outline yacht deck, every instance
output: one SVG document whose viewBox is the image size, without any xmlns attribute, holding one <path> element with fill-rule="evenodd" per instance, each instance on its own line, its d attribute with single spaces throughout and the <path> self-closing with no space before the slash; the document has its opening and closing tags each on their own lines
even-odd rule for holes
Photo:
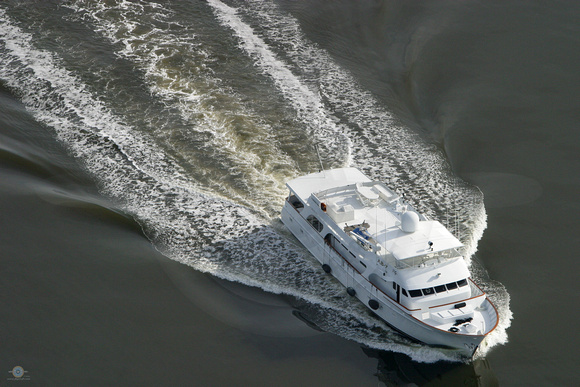
<svg viewBox="0 0 580 387">
<path fill-rule="evenodd" d="M 425 216 L 418 215 L 414 231 L 404 230 L 404 224 L 403 213 L 414 210 L 412 207 L 404 203 L 400 197 L 380 182 L 360 182 L 340 187 L 335 187 L 314 193 L 318 201 L 325 204 L 327 214 L 339 225 L 344 225 L 345 232 L 352 234 L 359 225 L 369 234 L 367 238 L 359 232 L 354 237 L 374 241 L 368 246 L 382 256 L 391 255 L 398 261 L 406 260 L 415 257 L 430 255 L 434 258 L 439 256 L 444 252 L 463 246 L 440 222 L 428 220 Z"/>
</svg>

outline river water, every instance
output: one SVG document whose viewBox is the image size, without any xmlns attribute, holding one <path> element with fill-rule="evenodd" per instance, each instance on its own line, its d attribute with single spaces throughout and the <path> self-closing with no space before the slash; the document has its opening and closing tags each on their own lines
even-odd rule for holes
<svg viewBox="0 0 580 387">
<path fill-rule="evenodd" d="M 580 135 L 579 130 L 580 7 L 577 2 L 337 1 L 7 1 L 0 2 L 0 159 L 1 333 L 0 366 L 7 384 L 20 380 L 33 385 L 459 385 L 576 385 L 580 380 L 576 365 L 578 334 L 571 328 L 578 317 L 577 253 L 579 244 Z M 405 194 L 417 208 L 451 228 L 463 242 L 473 277 L 488 293 L 500 312 L 500 323 L 472 363 L 460 360 L 455 354 L 408 342 L 348 297 L 341 286 L 326 275 L 279 221 L 287 180 L 318 169 L 317 144 L 325 168 L 353 166 Z M 18 365 L 25 373 L 15 377 Z"/>
</svg>

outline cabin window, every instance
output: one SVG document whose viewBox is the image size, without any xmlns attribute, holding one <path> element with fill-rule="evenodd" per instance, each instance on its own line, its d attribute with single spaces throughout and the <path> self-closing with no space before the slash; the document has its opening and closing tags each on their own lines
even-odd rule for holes
<svg viewBox="0 0 580 387">
<path fill-rule="evenodd" d="M 304 204 L 293 194 L 288 197 L 289 204 L 290 203 L 296 210 L 300 209 L 304 207 Z"/>
<path fill-rule="evenodd" d="M 463 279 L 457 282 L 457 283 L 460 287 L 467 286 L 467 284 L 468 284 L 466 279 Z"/>
<path fill-rule="evenodd" d="M 458 288 L 458 287 L 457 283 L 453 282 L 451 283 L 449 283 L 446 285 L 448 290 L 452 290 Z"/>
<path fill-rule="evenodd" d="M 402 294 L 407 297 L 408 297 L 407 291 L 403 288 L 402 290 Z"/>
<path fill-rule="evenodd" d="M 321 232 L 323 228 L 323 226 L 320 222 L 315 216 L 311 215 L 307 217 L 307 221 L 319 232 Z"/>
<path fill-rule="evenodd" d="M 434 293 L 434 289 L 432 288 L 424 288 L 426 289 L 422 289 L 423 294 L 427 296 L 428 295 L 430 295 Z"/>
<path fill-rule="evenodd" d="M 446 290 L 446 286 L 444 285 L 440 285 L 435 287 L 435 291 L 438 293 L 445 292 Z"/>
<path fill-rule="evenodd" d="M 393 289 L 396 290 L 396 284 L 397 283 L 393 282 Z"/>
<path fill-rule="evenodd" d="M 418 297 L 422 296 L 422 294 L 421 290 L 410 290 L 409 293 L 411 297 Z"/>
<path fill-rule="evenodd" d="M 333 235 L 329 233 L 324 238 L 325 243 L 330 246 L 333 246 Z"/>
</svg>

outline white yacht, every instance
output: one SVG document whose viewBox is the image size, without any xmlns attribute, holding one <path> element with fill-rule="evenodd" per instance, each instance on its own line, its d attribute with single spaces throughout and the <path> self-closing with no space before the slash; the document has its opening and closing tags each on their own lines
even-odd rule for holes
<svg viewBox="0 0 580 387">
<path fill-rule="evenodd" d="M 348 295 L 356 297 L 393 328 L 412 339 L 432 346 L 456 349 L 463 355 L 472 357 L 485 336 L 497 327 L 498 319 L 497 310 L 484 293 L 471 279 L 466 262 L 458 251 L 464 245 L 441 224 L 419 213 L 392 190 L 380 182 L 372 181 L 356 168 L 340 168 L 302 176 L 286 183 L 290 191 L 282 211 L 282 221 L 286 226 L 322 265 L 324 271 L 331 274 L 343 284 Z"/>
</svg>

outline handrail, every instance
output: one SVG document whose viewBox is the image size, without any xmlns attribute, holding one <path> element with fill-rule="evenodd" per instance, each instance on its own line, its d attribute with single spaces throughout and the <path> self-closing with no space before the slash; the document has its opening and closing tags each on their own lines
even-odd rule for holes
<svg viewBox="0 0 580 387">
<path fill-rule="evenodd" d="M 350 236 L 354 236 L 361 246 L 366 245 L 375 253 L 379 252 L 380 250 L 380 245 L 373 243 L 369 240 L 368 240 L 354 232 L 355 231 L 350 231 L 349 234 Z"/>
<path fill-rule="evenodd" d="M 313 193 L 311 194 L 314 196 L 320 201 L 319 196 L 324 197 L 329 194 L 334 193 L 351 190 L 355 188 L 357 184 L 351 184 L 349 185 L 331 188 Z"/>
<path fill-rule="evenodd" d="M 463 299 L 447 303 L 433 306 L 430 306 L 429 309 L 437 308 L 439 307 L 456 304 L 462 302 L 468 301 L 474 299 L 484 296 L 485 296 L 485 293 L 483 293 L 466 299 Z"/>
</svg>

